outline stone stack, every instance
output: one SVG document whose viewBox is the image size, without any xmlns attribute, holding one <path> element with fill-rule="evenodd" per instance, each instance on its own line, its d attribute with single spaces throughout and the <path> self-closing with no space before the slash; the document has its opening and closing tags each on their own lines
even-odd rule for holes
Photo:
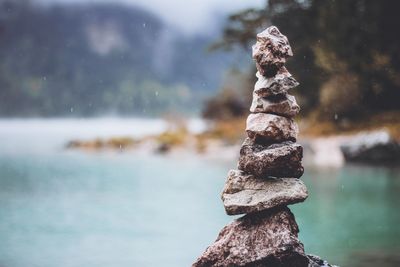
<svg viewBox="0 0 400 267">
<path fill-rule="evenodd" d="M 257 35 L 257 42 L 253 47 L 253 57 L 256 62 L 258 80 L 255 85 L 252 104 L 250 108 L 251 114 L 247 117 L 246 128 L 247 137 L 240 150 L 238 169 L 229 171 L 227 180 L 222 193 L 223 204 L 228 215 L 247 214 L 223 228 L 214 244 L 208 247 L 193 265 L 197 267 L 204 266 L 289 266 L 293 267 L 314 266 L 331 266 L 315 256 L 306 256 L 303 245 L 298 238 L 299 230 L 294 217 L 287 205 L 304 201 L 308 195 L 306 185 L 299 179 L 304 171 L 301 161 L 303 152 L 302 146 L 296 143 L 298 132 L 298 126 L 292 118 L 298 114 L 300 109 L 294 96 L 288 94 L 289 89 L 295 87 L 299 84 L 291 75 L 284 66 L 287 58 L 293 55 L 288 39 L 274 25 Z"/>
</svg>

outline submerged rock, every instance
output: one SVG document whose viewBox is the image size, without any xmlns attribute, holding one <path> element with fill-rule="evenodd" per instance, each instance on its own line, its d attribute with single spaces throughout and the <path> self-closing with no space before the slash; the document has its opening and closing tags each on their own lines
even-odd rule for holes
<svg viewBox="0 0 400 267">
<path fill-rule="evenodd" d="M 308 260 L 309 258 L 309 263 L 308 267 L 337 267 L 339 266 L 333 265 L 331 265 L 326 261 L 322 259 L 318 256 L 309 254 L 308 256 L 307 254 Z"/>
<path fill-rule="evenodd" d="M 250 174 L 247 174 L 239 170 L 230 170 L 224 189 L 221 196 L 224 204 L 225 209 L 228 215 L 234 215 L 255 212 L 273 208 L 279 206 L 287 205 L 302 202 L 306 199 L 308 195 L 306 186 L 301 180 L 294 178 L 257 178 Z"/>
<path fill-rule="evenodd" d="M 256 75 L 258 79 L 254 87 L 254 93 L 262 97 L 277 96 L 275 95 L 286 94 L 290 89 L 299 85 L 299 84 L 286 69 L 287 68 L 282 67 L 275 76 L 271 77 L 267 77 L 263 76 L 258 73 Z"/>
<path fill-rule="evenodd" d="M 261 97 L 255 93 L 253 93 L 253 100 L 250 108 L 250 112 L 255 113 L 270 113 L 291 118 L 295 116 L 299 113 L 300 109 L 299 105 L 298 105 L 294 96 L 286 94 L 278 97 L 272 97 L 264 98 L 266 97 Z"/>
<path fill-rule="evenodd" d="M 257 40 L 256 44 L 252 48 L 252 54 L 253 58 L 256 62 L 256 66 L 258 70 L 262 75 L 267 76 L 272 76 L 275 74 L 274 72 L 284 65 L 288 57 L 293 55 L 289 42 L 286 36 L 280 33 L 277 27 L 272 26 L 257 35 Z"/>
<path fill-rule="evenodd" d="M 298 133 L 298 126 L 294 120 L 286 117 L 271 114 L 263 113 L 255 113 L 248 116 L 246 123 L 246 131 L 249 138 L 259 143 L 265 143 L 263 142 L 272 143 L 286 141 L 296 141 Z"/>
<path fill-rule="evenodd" d="M 341 145 L 340 148 L 346 161 L 360 162 L 383 163 L 391 163 L 400 161 L 400 144 L 393 139 L 387 131 L 376 131 L 378 132 L 367 133 L 361 134 L 354 137 L 353 139 L 346 143 Z"/>
<path fill-rule="evenodd" d="M 303 151 L 301 145 L 289 141 L 277 144 L 266 146 L 254 143 L 250 138 L 246 138 L 240 150 L 240 154 L 238 166 L 239 169 L 252 174 L 258 177 L 292 177 L 299 178 L 303 174 L 304 169 L 301 163 Z"/>
<path fill-rule="evenodd" d="M 298 240 L 297 236 L 299 231 L 293 215 L 287 207 L 251 214 L 249 214 L 232 222 L 221 230 L 216 241 L 210 246 L 205 251 L 192 266 L 194 267 L 227 266 L 267 266 L 282 267 L 286 266 L 297 267 L 307 267 L 309 261 L 304 252 L 303 244 Z"/>
</svg>

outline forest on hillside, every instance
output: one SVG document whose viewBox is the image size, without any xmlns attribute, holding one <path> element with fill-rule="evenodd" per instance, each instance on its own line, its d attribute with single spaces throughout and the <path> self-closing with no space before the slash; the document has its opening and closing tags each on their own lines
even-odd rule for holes
<svg viewBox="0 0 400 267">
<path fill-rule="evenodd" d="M 377 1 L 363 0 L 346 1 L 296 0 L 268 0 L 263 8 L 251 8 L 232 14 L 226 22 L 222 16 L 216 29 L 210 29 L 207 34 L 186 35 L 171 27 L 154 14 L 144 9 L 114 3 L 39 5 L 33 0 L 0 0 L 0 100 L 0 117 L 9 117 L 125 115 L 152 116 L 171 112 L 195 115 L 202 109 L 203 102 L 208 99 L 202 111 L 206 118 L 227 118 L 241 116 L 247 113 L 255 78 L 255 69 L 249 68 L 251 46 L 255 40 L 256 33 L 273 24 L 289 37 L 295 56 L 288 61 L 288 67 L 301 85 L 293 92 L 302 108 L 301 114 L 318 118 L 362 120 L 372 114 L 399 110 L 397 100 L 400 96 L 400 39 L 396 31 L 400 24 L 396 11 L 400 3 L 388 0 Z"/>
<path fill-rule="evenodd" d="M 159 17 L 144 9 L 115 3 L 38 5 L 34 0 L 0 0 L 0 100 L 0 116 L 69 116 L 124 115 L 152 116 L 174 111 L 195 114 L 201 107 L 202 99 L 214 94 L 219 85 L 225 71 L 233 62 L 232 56 L 225 52 L 207 53 L 207 47 L 218 37 L 216 29 L 205 34 L 186 35 L 164 23 Z"/>
</svg>

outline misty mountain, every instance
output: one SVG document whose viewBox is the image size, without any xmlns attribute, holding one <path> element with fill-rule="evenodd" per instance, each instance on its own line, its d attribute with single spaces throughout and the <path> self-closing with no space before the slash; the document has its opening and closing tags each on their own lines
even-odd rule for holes
<svg viewBox="0 0 400 267">
<path fill-rule="evenodd" d="M 0 116 L 29 116 L 94 115 L 115 113 L 125 115 L 152 115 L 170 111 L 189 111 L 193 114 L 199 109 L 202 99 L 214 93 L 218 88 L 224 73 L 233 62 L 232 55 L 221 52 L 207 53 L 207 47 L 218 38 L 213 28 L 214 34 L 202 34 L 184 35 L 177 30 L 168 26 L 155 15 L 140 8 L 109 4 L 39 6 L 27 1 L 0 1 L 0 95 L 1 101 Z"/>
</svg>

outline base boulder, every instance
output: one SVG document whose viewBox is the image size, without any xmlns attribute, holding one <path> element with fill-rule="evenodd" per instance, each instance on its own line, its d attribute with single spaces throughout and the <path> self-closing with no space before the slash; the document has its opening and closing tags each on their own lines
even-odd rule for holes
<svg viewBox="0 0 400 267">
<path fill-rule="evenodd" d="M 286 207 L 253 214 L 249 214 L 236 220 L 222 229 L 215 243 L 208 247 L 205 251 L 192 266 L 194 267 L 227 266 L 267 266 L 282 267 L 286 266 L 297 267 L 308 267 L 309 260 L 304 252 L 303 244 L 297 239 L 298 228 L 293 215 L 287 207 Z"/>
</svg>

